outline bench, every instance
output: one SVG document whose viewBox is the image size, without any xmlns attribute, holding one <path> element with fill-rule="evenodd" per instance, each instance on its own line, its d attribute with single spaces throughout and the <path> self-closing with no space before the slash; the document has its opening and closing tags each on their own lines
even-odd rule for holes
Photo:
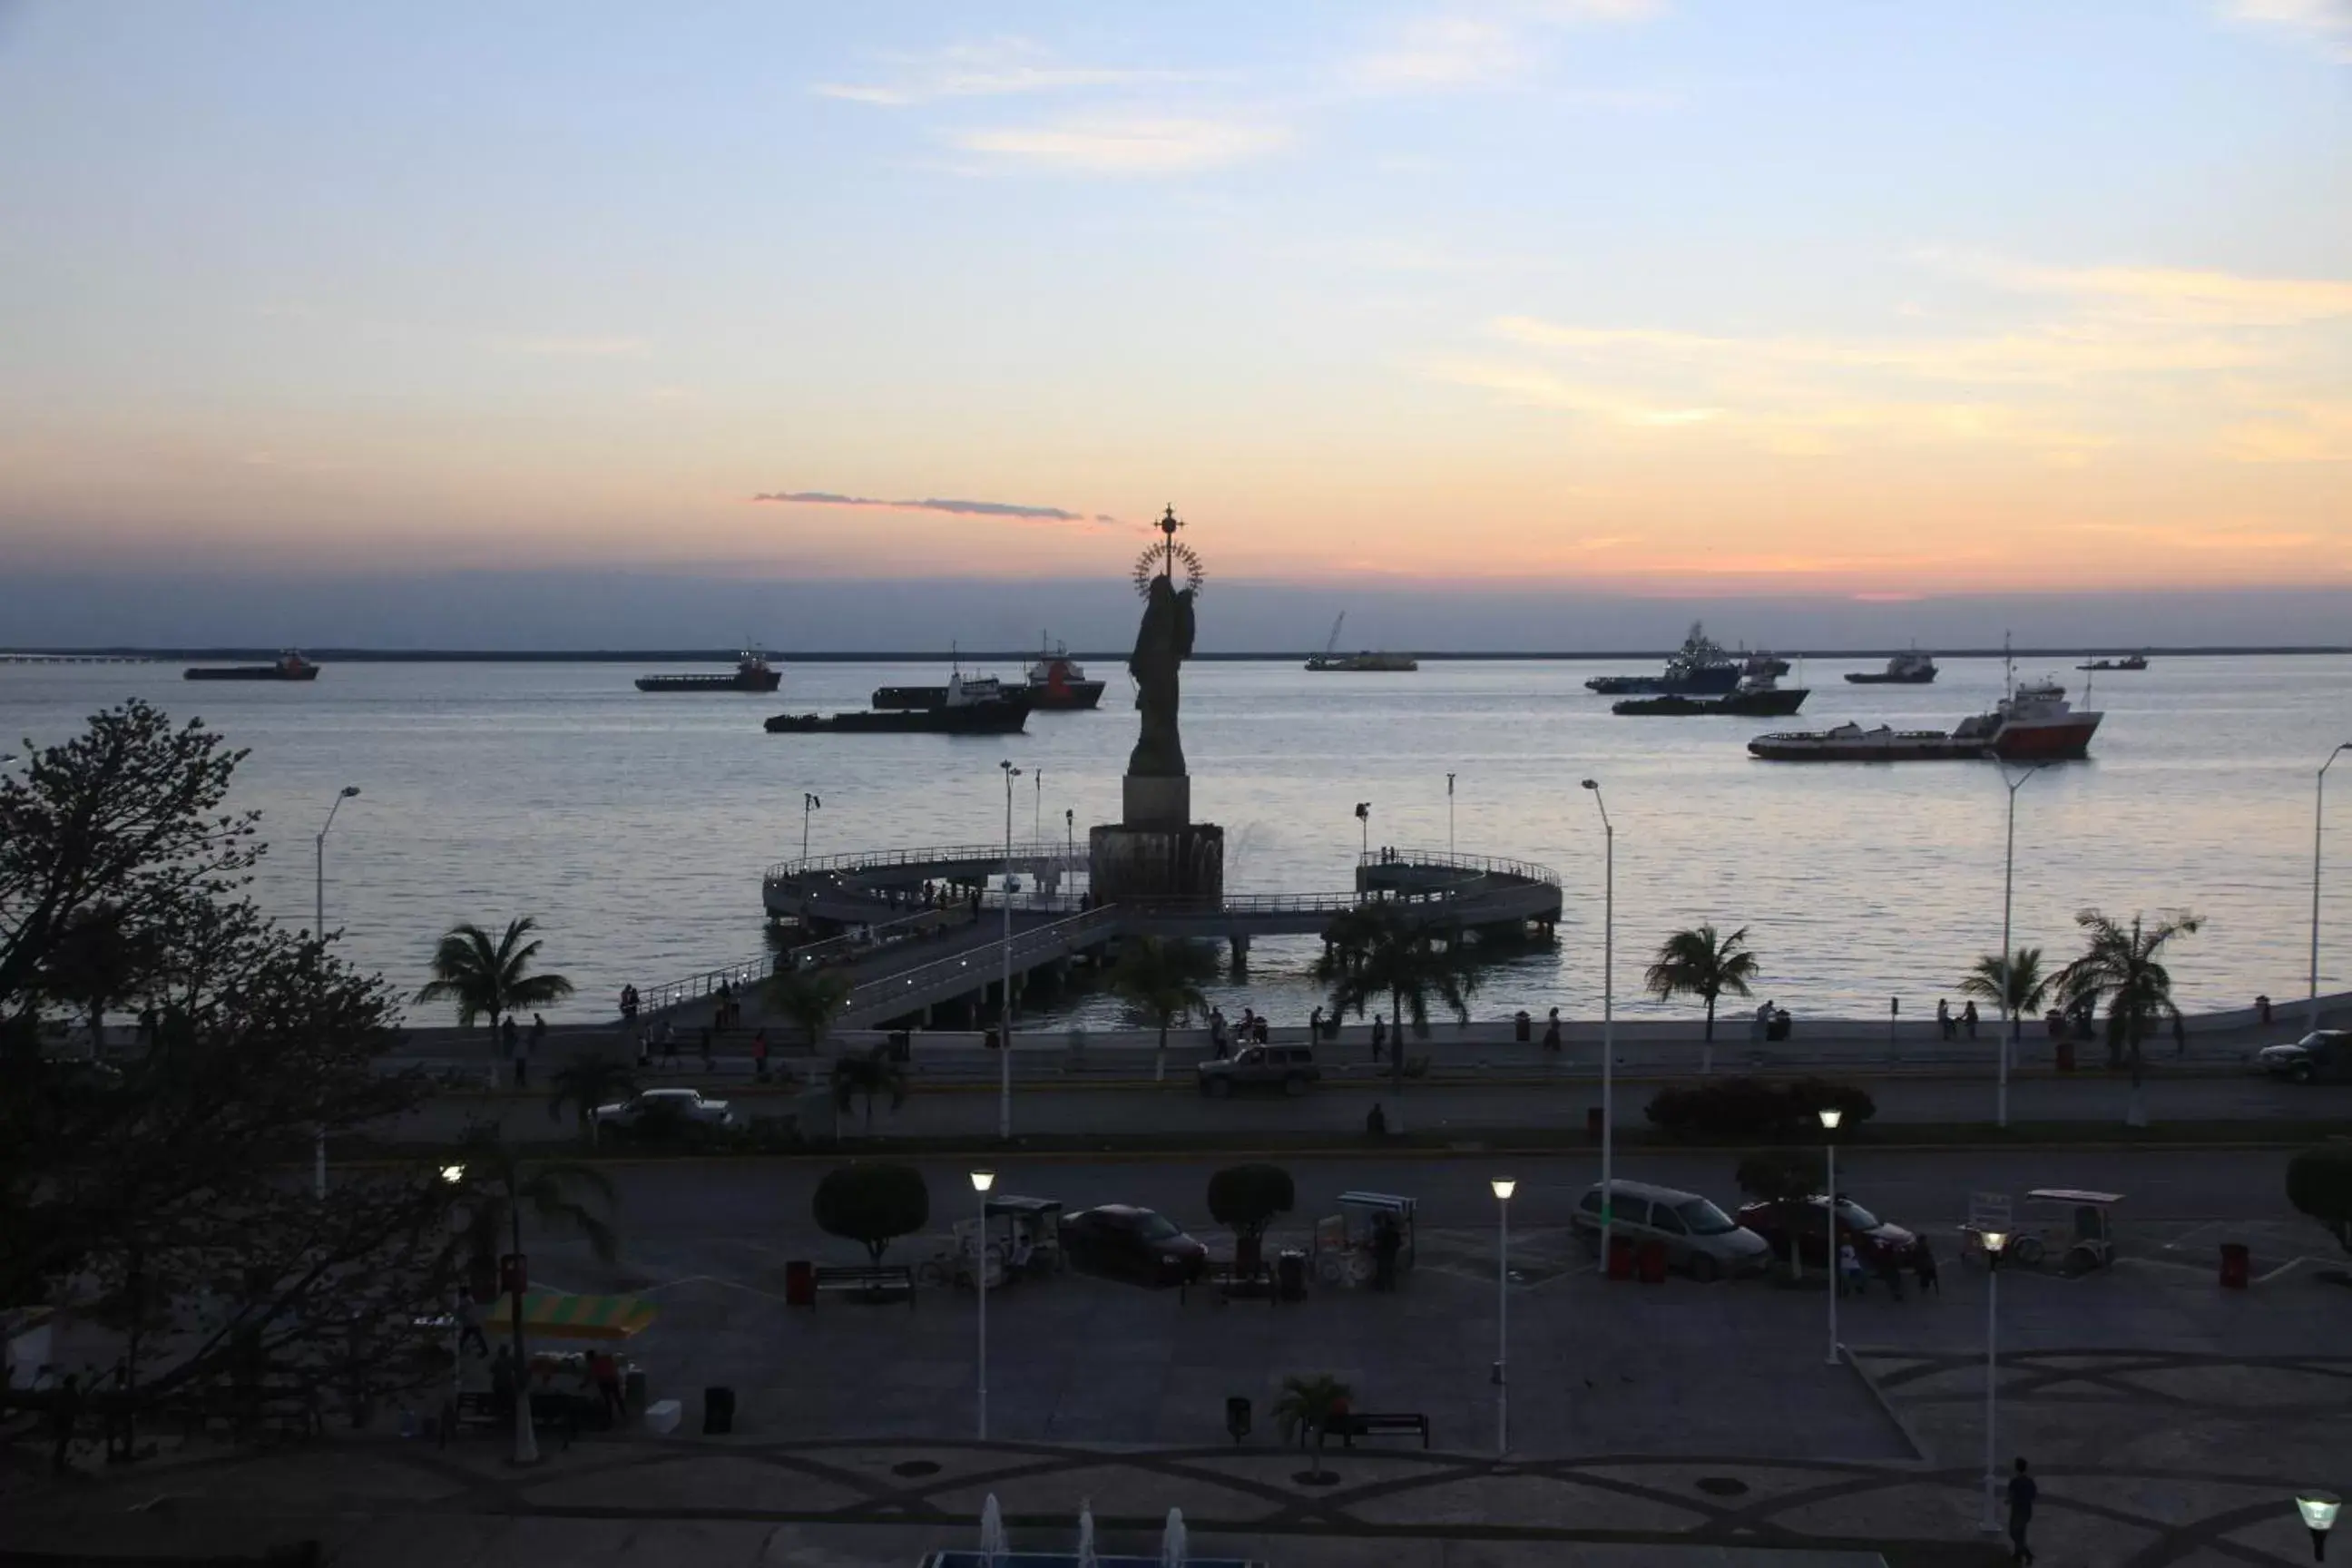
<svg viewBox="0 0 2352 1568">
<path fill-rule="evenodd" d="M 853 1291 L 871 1295 L 888 1290 L 904 1290 L 911 1308 L 915 1303 L 917 1293 L 912 1268 L 899 1265 L 861 1265 L 854 1266 L 819 1266 L 814 1268 L 813 1284 L 815 1291 Z"/>
<path fill-rule="evenodd" d="M 1418 1434 L 1424 1450 L 1430 1446 L 1430 1429 L 1427 1415 L 1417 1413 L 1351 1413 L 1333 1417 L 1327 1428 L 1328 1433 L 1343 1436 L 1343 1447 L 1351 1448 L 1356 1436 L 1370 1436 L 1395 1433 Z"/>
</svg>

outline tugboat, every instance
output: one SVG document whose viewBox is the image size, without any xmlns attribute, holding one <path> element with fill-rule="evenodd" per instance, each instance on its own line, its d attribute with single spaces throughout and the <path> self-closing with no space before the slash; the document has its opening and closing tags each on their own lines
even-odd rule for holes
<svg viewBox="0 0 2352 1568">
<path fill-rule="evenodd" d="M 832 714 L 778 714 L 765 721 L 764 729 L 771 733 L 903 733 L 995 734 L 1018 732 L 1024 729 L 1029 710 L 1028 701 L 1007 695 L 992 677 L 967 681 L 956 674 L 950 677 L 941 702 L 932 707 L 844 711 Z"/>
<path fill-rule="evenodd" d="M 303 658 L 299 653 L 289 650 L 271 664 L 221 667 L 190 667 L 184 671 L 184 679 L 204 681 L 310 681 L 316 679 L 320 668 Z"/>
<path fill-rule="evenodd" d="M 929 710 L 946 707 L 952 692 L 961 692 L 961 701 L 966 705 L 986 702 L 1003 702 L 1028 709 L 1035 706 L 1032 689 L 1027 686 L 1006 688 L 993 676 L 963 677 L 959 668 L 951 674 L 948 684 L 940 686 L 887 686 L 876 689 L 870 699 L 871 706 L 878 711 Z"/>
<path fill-rule="evenodd" d="M 1349 656 L 1337 656 L 1335 647 L 1346 616 L 1343 611 L 1336 619 L 1325 651 L 1306 660 L 1305 668 L 1311 672 L 1415 672 L 1418 668 L 1417 659 L 1412 656 L 1383 652 L 1362 651 Z"/>
<path fill-rule="evenodd" d="M 1780 689 L 1771 675 L 1745 676 L 1729 695 L 1713 699 L 1672 695 L 1631 699 L 1613 703 L 1612 710 L 1616 715 L 1670 716 L 1717 715 L 1749 717 L 1772 717 L 1796 714 L 1810 693 L 1810 688 Z"/>
<path fill-rule="evenodd" d="M 2148 667 L 2148 660 L 2144 654 L 2134 654 L 2119 659 L 2099 658 L 2075 666 L 2077 670 L 2088 672 L 2129 672 L 2145 671 Z"/>
<path fill-rule="evenodd" d="M 1937 669 L 1931 657 L 1914 650 L 1898 654 L 1890 658 L 1883 670 L 1876 672 L 1848 672 L 1844 678 L 1847 682 L 1854 684 L 1929 684 L 1936 679 Z"/>
<path fill-rule="evenodd" d="M 1790 673 L 1791 666 L 1789 660 L 1765 649 L 1742 654 L 1742 676 L 1769 676 L 1776 679 Z"/>
<path fill-rule="evenodd" d="M 747 650 L 740 654 L 735 670 L 727 674 L 703 673 L 659 674 L 638 677 L 634 684 L 643 692 L 720 691 L 772 692 L 778 689 L 782 679 L 759 652 Z"/>
<path fill-rule="evenodd" d="M 1989 712 L 1967 719 L 1949 731 L 1899 731 L 1884 725 L 1867 731 L 1852 722 L 1826 731 L 1767 734 L 1748 742 L 1751 754 L 1770 761 L 1893 762 L 1993 759 L 2033 763 L 2082 759 L 2104 716 L 2099 711 L 2077 711 L 2065 700 L 2063 688 L 2046 681 L 2018 686 Z"/>
<path fill-rule="evenodd" d="M 1105 681 L 1087 679 L 1081 666 L 1068 657 L 1066 644 L 1046 644 L 1041 633 L 1041 651 L 1038 658 L 1026 668 L 1026 686 L 1031 709 L 1047 710 L 1076 710 L 1096 709 L 1105 689 Z"/>
<path fill-rule="evenodd" d="M 1733 692 L 1743 678 L 1743 664 L 1706 636 L 1702 623 L 1694 622 L 1683 645 L 1668 660 L 1662 677 L 1611 676 L 1591 678 L 1585 684 L 1590 690 L 1603 695 L 1720 695 Z"/>
</svg>

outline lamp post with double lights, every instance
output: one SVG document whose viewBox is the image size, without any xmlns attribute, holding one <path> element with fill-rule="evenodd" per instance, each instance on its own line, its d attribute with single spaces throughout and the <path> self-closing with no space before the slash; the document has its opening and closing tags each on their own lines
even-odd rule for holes
<svg viewBox="0 0 2352 1568">
<path fill-rule="evenodd" d="M 1454 816 L 1455 773 L 1449 772 L 1446 775 L 1447 786 L 1446 790 L 1448 816 L 1448 854 L 1450 858 L 1455 852 L 1455 820 Z"/>
<path fill-rule="evenodd" d="M 323 899 L 325 842 L 340 806 L 344 800 L 358 796 L 361 792 L 357 785 L 344 785 L 331 803 L 330 810 L 314 843 L 314 939 L 323 944 L 325 938 Z M 320 1200 L 325 1199 L 327 1189 L 325 1131 L 321 1126 L 317 1130 L 314 1143 L 314 1196 Z"/>
<path fill-rule="evenodd" d="M 1360 825 L 1360 863 L 1369 863 L 1369 822 L 1370 808 L 1370 802 L 1358 802 L 1354 807 L 1354 814 Z"/>
<path fill-rule="evenodd" d="M 1497 1459 L 1507 1458 L 1510 1446 L 1507 1394 L 1507 1363 L 1508 1203 L 1516 1191 L 1515 1178 L 1497 1177 L 1490 1179 L 1490 1187 L 1498 1204 L 1497 1351 L 1494 1379 L 1496 1390 Z"/>
<path fill-rule="evenodd" d="M 803 802 L 803 826 L 802 848 L 802 859 L 804 864 L 809 856 L 811 814 L 816 809 L 821 808 L 821 799 L 812 793 L 804 792 Z"/>
<path fill-rule="evenodd" d="M 1588 778 L 1581 781 L 1582 787 L 1592 793 L 1604 829 L 1604 1010 L 1601 1071 L 1602 1105 L 1601 1133 L 1601 1213 L 1600 1237 L 1601 1267 L 1604 1277 L 1608 1271 L 1613 1215 L 1612 1156 L 1613 1138 L 1613 830 L 1598 780 Z"/>
<path fill-rule="evenodd" d="M 1989 1228 L 1979 1233 L 1987 1257 L 1988 1298 L 1986 1337 L 1984 1476 L 1984 1530 L 1998 1533 L 2000 1485 L 1996 1464 L 1997 1318 L 1999 1268 L 2011 1237 L 2007 1232 Z"/>
<path fill-rule="evenodd" d="M 2040 771 L 2040 764 L 2030 765 L 2012 780 L 2004 763 L 2001 776 L 2009 793 L 2004 869 L 2003 918 L 2000 963 L 2003 1026 L 1998 1049 L 1997 1125 L 2007 1127 L 2009 1070 L 2013 1043 L 2020 1026 L 2015 1016 L 2011 977 L 2012 953 L 2011 922 L 2017 791 Z"/>
<path fill-rule="evenodd" d="M 1000 1077 L 999 1138 L 1010 1140 L 1012 1117 L 1011 1083 L 1013 1000 L 1012 979 L 1013 900 L 1018 884 L 1013 870 L 1013 784 L 1024 772 L 1005 759 L 999 763 L 1005 782 L 1005 846 L 1000 1026 Z"/>
<path fill-rule="evenodd" d="M 1065 875 L 1075 879 L 1075 808 L 1066 808 L 1066 858 Z"/>
<path fill-rule="evenodd" d="M 2310 952 L 2307 1032 L 2319 1029 L 2318 978 L 2318 960 L 2320 931 L 2320 898 L 2324 816 L 2324 786 L 2326 773 L 2339 755 L 2352 748 L 2352 742 L 2347 742 L 2335 748 L 2318 770 L 2315 779 L 2312 910 Z"/>
<path fill-rule="evenodd" d="M 974 1258 L 978 1298 L 977 1432 L 979 1440 L 986 1442 L 988 1434 L 987 1351 L 987 1238 L 986 1203 L 996 1176 L 992 1170 L 981 1169 L 971 1172 L 970 1179 L 978 1201 L 980 1222 Z"/>
<path fill-rule="evenodd" d="M 1825 1214 L 1829 1247 L 1827 1256 L 1829 1288 L 1827 1364 L 1833 1367 L 1839 1363 L 1838 1299 L 1843 1285 L 1837 1241 L 1838 1203 L 1835 1175 L 1835 1145 L 1833 1134 L 1842 1121 L 1843 1110 L 1836 1107 L 1822 1107 L 1818 1114 L 1824 1131 L 1826 1202 Z"/>
</svg>

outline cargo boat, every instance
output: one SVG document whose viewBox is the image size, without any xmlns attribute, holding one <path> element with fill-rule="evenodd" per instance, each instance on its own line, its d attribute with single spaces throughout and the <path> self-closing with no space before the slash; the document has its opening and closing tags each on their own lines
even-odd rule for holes
<svg viewBox="0 0 2352 1568">
<path fill-rule="evenodd" d="M 2065 700 L 2063 689 L 2048 681 L 2018 686 L 1989 712 L 1965 720 L 1951 731 L 1895 731 L 1886 725 L 1866 730 L 1852 722 L 1826 731 L 1771 733 L 1748 742 L 1750 752 L 1762 760 L 1799 762 L 1890 762 L 1996 759 L 2007 762 L 2038 763 L 2083 759 L 2104 716 L 2100 711 L 2077 711 Z"/>
<path fill-rule="evenodd" d="M 1017 732 L 1024 729 L 1029 711 L 1028 702 L 1006 697 L 993 679 L 983 678 L 969 682 L 951 675 L 942 702 L 933 707 L 845 711 L 833 714 L 777 714 L 765 721 L 764 727 L 769 733 L 907 733 L 995 734 Z"/>
<path fill-rule="evenodd" d="M 2075 666 L 2079 671 L 2093 672 L 2133 672 L 2145 671 L 2148 667 L 2148 661 L 2145 655 L 2134 654 L 2120 659 L 2099 658 Z"/>
<path fill-rule="evenodd" d="M 1105 681 L 1087 679 L 1082 667 L 1069 658 L 1066 645 L 1044 643 L 1041 637 L 1041 650 L 1037 659 L 1027 668 L 1025 683 L 1031 709 L 1045 710 L 1080 710 L 1096 709 L 1105 689 Z"/>
<path fill-rule="evenodd" d="M 951 674 L 949 684 L 935 686 L 887 686 L 876 689 L 869 700 L 873 709 L 883 711 L 935 710 L 947 706 L 951 687 L 961 690 L 963 704 L 999 701 L 1032 709 L 1036 705 L 1031 692 L 1026 687 L 1005 688 L 995 676 L 962 677 L 960 672 Z"/>
<path fill-rule="evenodd" d="M 184 672 L 184 679 L 197 681 L 312 681 L 318 677 L 320 667 L 303 658 L 298 652 L 288 651 L 271 664 L 220 667 L 189 667 Z"/>
<path fill-rule="evenodd" d="M 1914 650 L 1893 656 L 1882 670 L 1874 672 L 1849 672 L 1843 677 L 1847 682 L 1854 684 L 1930 684 L 1936 679 L 1937 669 L 1931 657 Z"/>
<path fill-rule="evenodd" d="M 1683 646 L 1669 659 L 1660 676 L 1605 676 L 1586 680 L 1587 689 L 1598 694 L 1618 696 L 1674 696 L 1722 695 L 1733 692 L 1744 676 L 1743 662 L 1728 654 L 1704 633 L 1703 624 L 1694 622 Z"/>
<path fill-rule="evenodd" d="M 1751 675 L 1743 679 L 1734 691 L 1718 699 L 1673 695 L 1629 699 L 1613 703 L 1612 710 L 1616 715 L 1663 716 L 1723 715 L 1745 717 L 1789 716 L 1797 713 L 1811 692 L 1807 688 L 1781 689 L 1769 675 Z"/>
<path fill-rule="evenodd" d="M 1412 656 L 1383 652 L 1363 651 L 1351 655 L 1339 656 L 1335 648 L 1346 617 L 1343 611 L 1336 619 L 1323 653 L 1308 657 L 1304 667 L 1308 672 L 1415 672 L 1418 668 L 1417 659 Z"/>
<path fill-rule="evenodd" d="M 744 651 L 733 671 L 726 674 L 708 673 L 656 674 L 638 677 L 634 684 L 643 692 L 681 692 L 728 691 L 770 692 L 778 689 L 782 678 L 758 652 Z"/>
</svg>

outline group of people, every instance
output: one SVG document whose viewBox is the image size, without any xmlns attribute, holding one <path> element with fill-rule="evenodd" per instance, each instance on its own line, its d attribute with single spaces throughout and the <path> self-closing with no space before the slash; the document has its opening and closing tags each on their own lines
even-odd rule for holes
<svg viewBox="0 0 2352 1568">
<path fill-rule="evenodd" d="M 1780 1006 L 1775 1000 L 1767 1000 L 1756 1008 L 1751 1026 L 1751 1042 L 1758 1044 L 1771 1041 L 1786 1040 L 1790 1036 L 1792 1021 L 1788 1010 Z"/>
<path fill-rule="evenodd" d="M 1862 1295 L 1874 1270 L 1893 1300 L 1902 1300 L 1904 1263 L 1891 1250 L 1878 1249 L 1870 1267 L 1864 1264 L 1853 1240 L 1842 1240 L 1838 1252 L 1836 1288 L 1839 1295 Z M 1940 1294 L 1938 1265 L 1926 1236 L 1916 1237 L 1909 1258 L 1919 1295 Z"/>
<path fill-rule="evenodd" d="M 519 1089 L 528 1088 L 529 1060 L 537 1054 L 550 1029 L 542 1016 L 535 1013 L 527 1037 L 510 1013 L 504 1017 L 499 1026 L 499 1042 L 511 1066 L 514 1087 Z"/>
<path fill-rule="evenodd" d="M 1964 1029 L 1968 1039 L 1977 1039 L 1980 1016 L 1974 1000 L 1969 1000 L 1957 1018 L 1951 1012 L 1947 999 L 1939 998 L 1937 1006 L 1937 1017 L 1940 1037 L 1947 1042 L 1956 1038 L 1958 1031 Z"/>
<path fill-rule="evenodd" d="M 1215 1058 L 1222 1059 L 1230 1056 L 1234 1044 L 1266 1044 L 1270 1037 L 1270 1023 L 1246 1006 L 1238 1024 L 1230 1024 L 1220 1007 L 1213 1007 L 1209 1015 L 1208 1025 L 1213 1053 Z M 1320 1008 L 1316 1013 L 1319 1023 Z"/>
</svg>

